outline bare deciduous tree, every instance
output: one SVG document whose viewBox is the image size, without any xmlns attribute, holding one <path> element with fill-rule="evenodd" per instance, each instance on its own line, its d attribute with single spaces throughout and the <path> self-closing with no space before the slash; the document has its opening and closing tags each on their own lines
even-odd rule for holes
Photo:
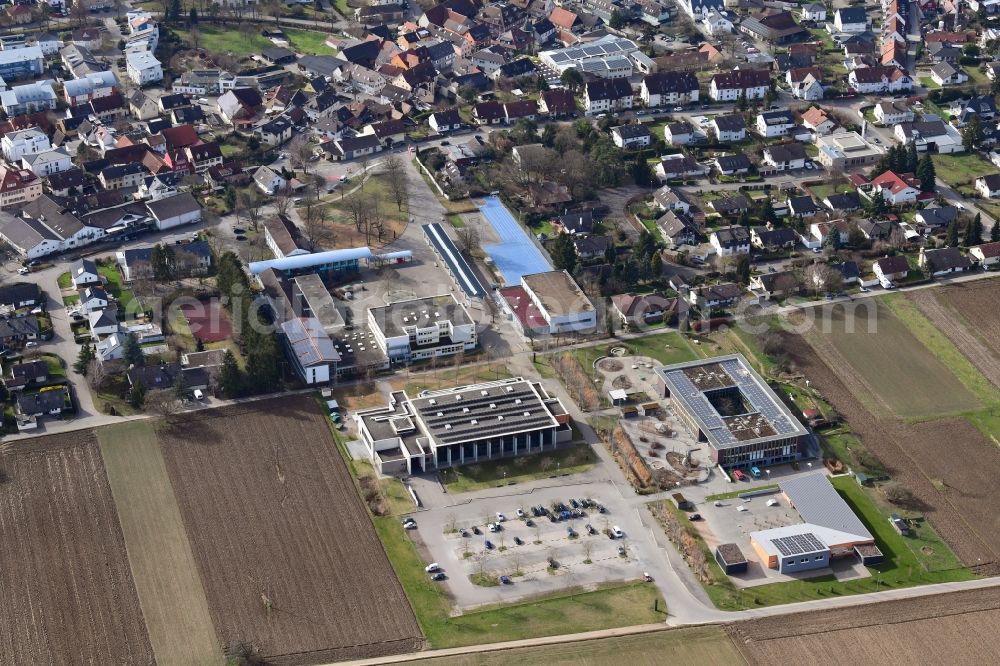
<svg viewBox="0 0 1000 666">
<path fill-rule="evenodd" d="M 238 204 L 242 210 L 249 226 L 255 233 L 259 231 L 263 202 L 261 195 L 255 189 L 247 189 L 241 190 L 237 196 Z"/>
<path fill-rule="evenodd" d="M 457 238 L 457 244 L 461 252 L 465 254 L 470 255 L 480 247 L 480 239 L 478 230 L 471 226 L 467 226 L 457 230 L 456 234 Z"/>
<path fill-rule="evenodd" d="M 407 179 L 404 165 L 401 159 L 395 154 L 391 154 L 383 163 L 385 172 L 389 179 L 389 185 L 392 197 L 399 211 L 403 211 L 403 206 L 407 201 Z"/>
</svg>

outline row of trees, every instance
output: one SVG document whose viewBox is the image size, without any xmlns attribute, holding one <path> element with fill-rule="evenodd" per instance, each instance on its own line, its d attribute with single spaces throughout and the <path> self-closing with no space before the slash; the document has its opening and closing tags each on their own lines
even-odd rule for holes
<svg viewBox="0 0 1000 666">
<path fill-rule="evenodd" d="M 226 252 L 218 259 L 217 266 L 216 285 L 233 322 L 233 332 L 246 361 L 245 368 L 241 369 L 231 349 L 227 351 L 220 374 L 218 387 L 221 394 L 229 398 L 274 391 L 280 387 L 282 361 L 281 347 L 272 326 L 264 320 L 254 302 L 254 297 L 240 259 L 233 252 Z"/>
<path fill-rule="evenodd" d="M 892 171 L 898 174 L 907 173 L 914 173 L 920 182 L 920 188 L 922 192 L 936 192 L 936 170 L 930 154 L 926 152 L 921 158 L 918 154 L 915 142 L 911 140 L 905 144 L 900 144 L 890 147 L 875 166 L 873 173 L 880 174 L 886 171 Z"/>
</svg>

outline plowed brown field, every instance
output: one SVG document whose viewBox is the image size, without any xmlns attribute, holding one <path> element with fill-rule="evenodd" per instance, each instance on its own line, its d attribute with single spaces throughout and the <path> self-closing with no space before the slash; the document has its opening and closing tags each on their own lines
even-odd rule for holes
<svg viewBox="0 0 1000 666">
<path fill-rule="evenodd" d="M 205 590 L 212 619 L 223 645 L 242 640 L 258 646 L 271 663 L 296 664 L 379 656 L 419 649 L 423 644 L 420 629 L 318 406 L 311 398 L 293 396 L 176 417 L 158 436 Z"/>
<path fill-rule="evenodd" d="M 0 532 L 3 542 L 0 560 L 0 662 L 7 664 L 109 664 L 144 665 L 153 663 L 153 654 L 140 611 L 117 514 L 97 444 L 91 432 L 85 431 L 16 442 L 2 460 L 5 478 L 0 485 Z"/>
<path fill-rule="evenodd" d="M 870 664 L 1000 664 L 1000 643 L 995 639 L 1000 633 L 1000 595 L 995 588 L 876 603 L 857 607 L 777 616 L 735 623 L 727 627 L 730 637 L 749 663 L 765 665 L 793 663 L 839 666 L 845 663 Z"/>
<path fill-rule="evenodd" d="M 823 355 L 816 352 L 802 337 L 789 334 L 784 337 L 785 349 L 797 367 L 848 422 L 868 450 L 882 462 L 892 477 L 911 490 L 938 534 L 946 541 L 963 563 L 985 573 L 1000 572 L 1000 521 L 996 508 L 1000 503 L 1000 451 L 965 419 L 957 418 L 914 424 L 902 422 L 883 412 L 876 417 L 856 396 L 865 392 L 853 380 L 848 367 L 841 367 L 837 373 L 825 363 Z M 934 486 L 943 483 L 943 491 Z"/>
</svg>

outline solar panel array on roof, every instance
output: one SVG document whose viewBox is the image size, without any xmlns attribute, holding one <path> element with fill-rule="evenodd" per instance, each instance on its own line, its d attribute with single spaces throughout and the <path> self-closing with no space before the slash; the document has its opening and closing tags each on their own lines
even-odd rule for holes
<svg viewBox="0 0 1000 666">
<path fill-rule="evenodd" d="M 771 541 L 783 556 L 788 556 L 825 551 L 827 549 L 817 538 L 813 533 L 803 533 L 772 539 Z"/>
<path fill-rule="evenodd" d="M 558 63 L 570 62 L 572 60 L 568 54 L 564 52 L 554 52 L 550 57 L 553 62 Z"/>
</svg>

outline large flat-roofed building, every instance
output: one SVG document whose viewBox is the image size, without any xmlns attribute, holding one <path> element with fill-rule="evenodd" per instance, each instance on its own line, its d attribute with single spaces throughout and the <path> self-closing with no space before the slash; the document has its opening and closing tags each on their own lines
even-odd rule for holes
<svg viewBox="0 0 1000 666">
<path fill-rule="evenodd" d="M 793 461 L 805 457 L 812 436 L 740 353 L 656 368 L 664 397 L 669 398 L 679 419 L 701 441 L 709 445 L 713 462 L 728 468 L 770 465 Z"/>
<path fill-rule="evenodd" d="M 366 446 L 376 468 L 383 474 L 413 474 L 481 461 L 550 451 L 572 438 L 568 414 L 558 398 L 549 394 L 542 385 L 520 377 L 421 393 L 412 399 L 403 391 L 392 392 L 388 407 L 359 411 L 354 414 L 361 442 Z"/>
<path fill-rule="evenodd" d="M 317 320 L 325 332 L 332 335 L 342 330 L 345 326 L 344 317 L 319 274 L 306 274 L 293 278 L 293 303 L 297 303 L 303 316 L 309 316 Z"/>
<path fill-rule="evenodd" d="M 573 280 L 569 273 L 564 270 L 522 275 L 521 284 L 526 293 L 548 324 L 550 334 L 555 334 L 592 331 L 597 325 L 596 311 L 592 303 Z"/>
<path fill-rule="evenodd" d="M 865 166 L 877 162 L 882 156 L 881 150 L 856 132 L 838 132 L 833 134 L 817 137 L 815 144 L 819 150 L 817 159 L 820 163 L 829 168 L 852 168 Z"/>
<path fill-rule="evenodd" d="M 784 499 L 797 511 L 804 522 L 750 533 L 751 545 L 764 565 L 784 573 L 792 573 L 828 567 L 831 559 L 855 556 L 865 565 L 877 564 L 884 557 L 875 544 L 874 537 L 822 472 L 781 481 L 779 487 Z"/>
<path fill-rule="evenodd" d="M 448 356 L 474 350 L 477 345 L 476 325 L 465 308 L 450 294 L 446 294 L 397 302 L 384 306 L 368 308 L 368 327 L 374 332 L 376 341 L 392 362 L 407 362 L 441 356 Z"/>
</svg>

